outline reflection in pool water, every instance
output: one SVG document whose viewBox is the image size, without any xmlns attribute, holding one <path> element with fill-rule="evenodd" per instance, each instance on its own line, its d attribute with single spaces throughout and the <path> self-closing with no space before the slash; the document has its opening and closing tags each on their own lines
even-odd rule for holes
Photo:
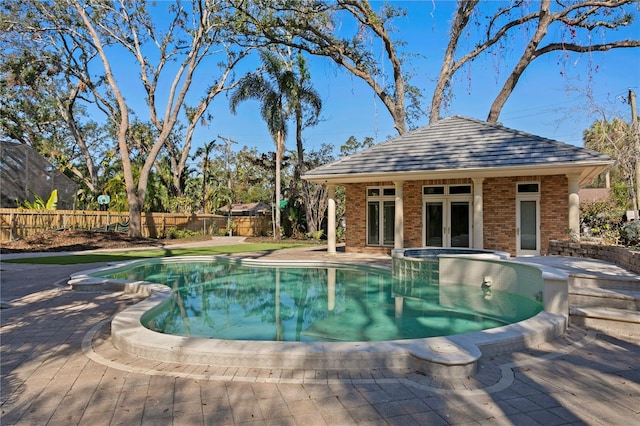
<svg viewBox="0 0 640 426">
<path fill-rule="evenodd" d="M 378 341 L 423 338 L 472 332 L 516 322 L 532 317 L 543 309 L 539 302 L 525 297 L 499 291 L 461 285 L 439 287 L 437 282 L 400 281 L 392 278 L 389 271 L 374 268 L 354 267 L 277 267 L 243 265 L 221 259 L 210 261 L 197 261 L 184 263 L 149 261 L 114 271 L 105 271 L 99 276 L 127 280 L 143 280 L 165 284 L 174 290 L 173 298 L 145 314 L 142 319 L 144 325 L 153 330 L 168 334 L 236 340 L 313 341 Z"/>
</svg>

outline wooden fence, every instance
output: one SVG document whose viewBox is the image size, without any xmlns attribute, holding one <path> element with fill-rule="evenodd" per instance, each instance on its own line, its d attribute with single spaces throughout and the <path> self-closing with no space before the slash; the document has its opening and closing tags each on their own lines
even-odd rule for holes
<svg viewBox="0 0 640 426">
<path fill-rule="evenodd" d="M 0 208 L 0 242 L 5 242 L 23 238 L 41 231 L 56 229 L 76 229 L 126 231 L 128 227 L 128 212 L 57 210 L 31 210 Z M 165 237 L 175 230 L 188 230 L 206 235 L 228 235 L 228 217 L 219 215 L 206 214 L 142 213 L 142 233 L 144 237 L 159 238 Z M 232 221 L 232 234 L 242 236 L 265 236 L 271 232 L 271 218 L 267 216 L 233 216 Z"/>
</svg>

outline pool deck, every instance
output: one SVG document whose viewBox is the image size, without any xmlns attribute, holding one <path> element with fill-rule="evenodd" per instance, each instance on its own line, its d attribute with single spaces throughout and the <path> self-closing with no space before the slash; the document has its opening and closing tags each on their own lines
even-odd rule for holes
<svg viewBox="0 0 640 426">
<path fill-rule="evenodd" d="M 137 296 L 120 293 L 74 292 L 65 285 L 69 275 L 105 264 L 63 265 L 37 265 L 0 262 L 1 333 L 0 340 L 1 388 L 0 404 L 2 425 L 136 424 L 145 425 L 256 424 L 293 425 L 394 424 L 439 425 L 496 424 L 533 425 L 591 424 L 624 425 L 640 423 L 640 339 L 611 336 L 571 326 L 563 337 L 528 350 L 482 359 L 477 376 L 443 382 L 410 371 L 381 369 L 333 371 L 249 368 L 218 369 L 206 366 L 149 361 L 122 354 L 110 345 L 109 320 L 118 312 L 138 301 Z M 323 260 L 389 265 L 390 257 L 344 254 L 328 255 L 325 247 L 286 249 L 268 254 L 258 253 L 247 256 L 294 260 Z M 606 276 L 637 275 L 606 262 L 571 258 L 543 257 L 530 260 L 567 271 Z M 237 241 L 219 237 L 208 244 L 229 244 Z M 2 255 L 0 261 L 9 259 L 15 255 Z"/>
</svg>

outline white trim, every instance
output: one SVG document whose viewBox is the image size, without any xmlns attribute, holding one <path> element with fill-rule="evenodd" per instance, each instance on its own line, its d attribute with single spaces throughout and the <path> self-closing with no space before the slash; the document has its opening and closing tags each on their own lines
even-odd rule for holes
<svg viewBox="0 0 640 426">
<path fill-rule="evenodd" d="M 585 161 L 581 162 L 571 162 L 551 165 L 547 164 L 506 167 L 469 168 L 461 169 L 446 169 L 423 171 L 367 173 L 346 173 L 306 175 L 301 179 L 322 183 L 364 183 L 368 182 L 401 180 L 405 181 L 416 180 L 450 179 L 463 178 L 492 178 L 526 176 L 537 175 L 541 176 L 574 174 L 578 176 L 580 185 L 589 183 L 596 176 L 612 165 L 613 161 L 606 162 L 600 161 Z"/>
</svg>

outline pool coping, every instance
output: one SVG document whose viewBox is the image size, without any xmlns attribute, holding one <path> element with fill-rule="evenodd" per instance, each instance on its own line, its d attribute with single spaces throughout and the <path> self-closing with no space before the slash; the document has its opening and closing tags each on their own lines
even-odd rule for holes
<svg viewBox="0 0 640 426">
<path fill-rule="evenodd" d="M 168 335 L 146 329 L 140 321 L 144 314 L 172 297 L 173 291 L 165 285 L 142 281 L 130 281 L 93 277 L 91 273 L 124 267 L 150 259 L 132 261 L 113 263 L 106 267 L 88 270 L 72 275 L 68 283 L 75 290 L 102 291 L 121 291 L 138 294 L 146 298 L 115 315 L 111 324 L 112 341 L 116 348 L 128 354 L 157 361 L 245 368 L 312 369 L 335 370 L 381 368 L 409 368 L 430 376 L 448 379 L 472 376 L 477 370 L 478 361 L 481 357 L 499 354 L 534 346 L 563 334 L 567 328 L 568 316 L 544 311 L 529 319 L 517 323 L 482 331 L 442 337 L 376 342 L 289 342 L 228 340 Z M 222 259 L 248 265 L 329 267 L 345 267 L 352 266 L 389 270 L 389 267 L 353 262 L 337 262 L 318 260 L 293 260 L 249 259 L 230 256 L 193 256 L 154 259 L 161 262 L 202 261 Z"/>
</svg>

